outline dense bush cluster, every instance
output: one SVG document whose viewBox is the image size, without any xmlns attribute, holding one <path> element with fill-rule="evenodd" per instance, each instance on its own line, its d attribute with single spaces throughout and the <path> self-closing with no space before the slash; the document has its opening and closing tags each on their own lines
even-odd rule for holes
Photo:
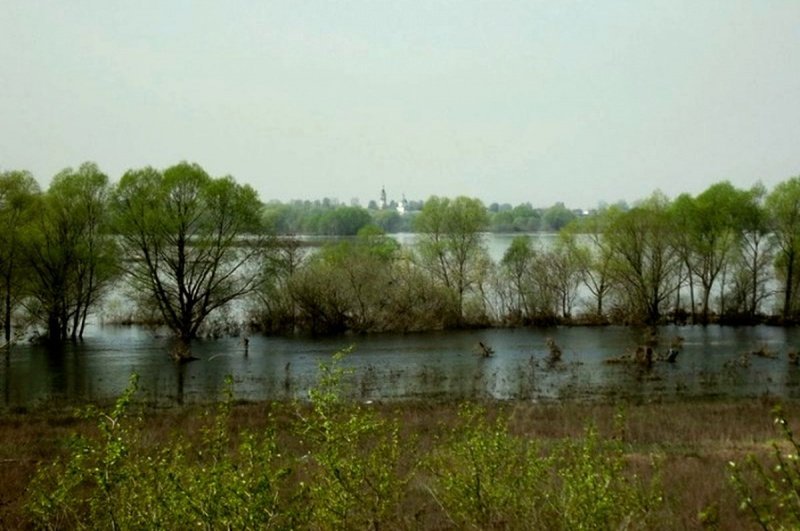
<svg viewBox="0 0 800 531">
<path fill-rule="evenodd" d="M 729 462 L 732 483 L 741 501 L 740 508 L 748 513 L 752 520 L 763 529 L 796 529 L 800 527 L 800 442 L 795 436 L 781 407 L 777 405 L 773 411 L 774 423 L 780 433 L 780 440 L 772 443 L 772 459 L 764 463 L 751 454 L 743 463 Z"/>
<path fill-rule="evenodd" d="M 110 412 L 90 411 L 98 421 L 97 435 L 73 440 L 65 459 L 42 467 L 29 488 L 28 509 L 38 527 L 52 529 L 232 528 L 323 529 L 436 528 L 569 529 L 652 528 L 665 502 L 657 482 L 640 480 L 626 462 L 620 441 L 604 438 L 590 428 L 582 438 L 539 446 L 535 441 L 511 434 L 501 418 L 492 420 L 477 406 L 465 405 L 456 427 L 422 453 L 413 441 L 400 435 L 398 423 L 378 416 L 366 406 L 344 401 L 337 390 L 342 371 L 334 364 L 324 367 L 320 385 L 309 393 L 309 403 L 292 405 L 295 420 L 286 433 L 277 433 L 271 424 L 258 433 L 234 433 L 228 428 L 229 398 L 208 419 L 201 435 L 190 440 L 179 434 L 155 444 L 139 430 L 132 402 L 136 379 Z"/>
</svg>

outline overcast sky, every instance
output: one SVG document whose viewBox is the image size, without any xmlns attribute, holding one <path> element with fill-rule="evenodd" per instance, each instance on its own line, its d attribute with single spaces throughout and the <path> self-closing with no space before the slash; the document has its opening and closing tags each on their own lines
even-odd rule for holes
<svg viewBox="0 0 800 531">
<path fill-rule="evenodd" d="M 574 207 L 593 207 L 600 201 L 637 200 L 659 188 L 671 197 L 683 192 L 697 193 L 721 179 L 746 188 L 760 180 L 769 187 L 800 172 L 800 0 L 642 1 L 378 1 L 64 1 L 0 0 L 0 170 L 29 169 L 45 186 L 57 171 L 91 159 L 115 181 L 128 169 L 151 165 L 161 169 L 185 159 L 199 163 L 213 176 L 230 175 L 257 188 L 263 200 L 300 198 L 377 199 L 383 184 L 390 198 L 469 195 L 491 202 L 529 202 L 542 207 L 561 200 Z"/>
</svg>

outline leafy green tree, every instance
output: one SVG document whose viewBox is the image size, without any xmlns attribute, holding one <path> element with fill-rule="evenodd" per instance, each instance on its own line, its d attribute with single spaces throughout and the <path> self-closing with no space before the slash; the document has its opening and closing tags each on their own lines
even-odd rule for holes
<svg viewBox="0 0 800 531">
<path fill-rule="evenodd" d="M 197 337 L 201 326 L 209 314 L 234 300 L 252 292 L 260 283 L 257 259 L 265 249 L 266 237 L 261 217 L 261 204 L 255 191 L 247 185 L 239 185 L 231 177 L 211 178 L 199 165 L 182 162 L 161 172 L 151 168 L 127 171 L 113 192 L 116 228 L 127 259 L 126 272 L 134 288 L 148 294 L 164 321 L 182 341 L 187 342 Z"/>
<path fill-rule="evenodd" d="M 515 231 L 514 220 L 513 213 L 509 210 L 504 211 L 497 211 L 491 214 L 490 221 L 490 231 L 501 233 Z"/>
<path fill-rule="evenodd" d="M 291 219 L 294 211 L 291 205 L 283 204 L 277 201 L 270 201 L 264 208 L 262 213 L 265 226 L 270 228 L 275 234 L 292 234 L 296 233 L 297 224 Z"/>
<path fill-rule="evenodd" d="M 319 222 L 319 229 L 323 234 L 330 235 L 343 235 L 347 236 L 356 235 L 361 228 L 371 223 L 372 218 L 366 209 L 360 207 L 340 206 L 324 213 Z"/>
<path fill-rule="evenodd" d="M 684 257 L 693 278 L 698 280 L 702 289 L 702 312 L 700 318 L 702 323 L 708 323 L 711 303 L 710 299 L 713 287 L 721 272 L 723 272 L 738 245 L 741 233 L 736 225 L 736 215 L 743 207 L 747 200 L 746 192 L 738 190 L 726 181 L 712 185 L 694 199 L 683 197 L 674 203 L 680 207 L 680 215 L 676 216 L 678 227 L 677 233 L 684 239 L 686 251 Z"/>
<path fill-rule="evenodd" d="M 552 263 L 551 249 L 544 249 L 537 241 L 525 236 L 521 236 L 514 239 L 501 260 L 499 285 L 495 288 L 504 296 L 501 300 L 505 302 L 502 314 L 513 323 L 532 323 L 551 324 L 558 319 L 560 306 Z"/>
<path fill-rule="evenodd" d="M 27 281 L 25 277 L 27 269 L 23 264 L 23 242 L 26 237 L 25 231 L 31 223 L 35 213 L 33 206 L 40 192 L 38 184 L 28 171 L 9 171 L 0 173 L 0 225 L 3 229 L 0 233 L 0 289 L 2 289 L 2 307 L 0 311 L 3 321 L 3 329 L 5 341 L 10 343 L 12 336 L 12 315 L 24 292 L 23 287 Z"/>
<path fill-rule="evenodd" d="M 297 308 L 290 291 L 290 284 L 294 275 L 304 266 L 307 260 L 307 253 L 298 239 L 291 237 L 279 237 L 272 241 L 265 254 L 263 264 L 263 280 L 261 288 L 257 290 L 258 306 L 254 311 L 254 320 L 268 332 L 293 332 L 296 325 Z"/>
<path fill-rule="evenodd" d="M 394 233 L 403 231 L 409 229 L 407 219 L 402 216 L 395 210 L 380 210 L 374 209 L 371 213 L 374 223 L 387 233 Z"/>
<path fill-rule="evenodd" d="M 628 302 L 628 310 L 633 318 L 652 324 L 660 321 L 664 305 L 670 295 L 678 289 L 677 276 L 680 258 L 670 241 L 674 230 L 671 217 L 668 209 L 669 201 L 663 194 L 657 193 L 629 211 L 613 210 L 606 234 L 607 241 L 614 257 L 612 268 L 614 278 Z"/>
<path fill-rule="evenodd" d="M 675 229 L 671 237 L 672 244 L 681 260 L 677 273 L 679 288 L 676 292 L 676 311 L 682 311 L 680 299 L 683 286 L 688 287 L 689 293 L 689 311 L 693 322 L 696 318 L 695 285 L 692 263 L 693 256 L 691 239 L 690 220 L 694 217 L 695 203 L 691 195 L 685 193 L 678 196 L 672 203 L 670 209 Z"/>
<path fill-rule="evenodd" d="M 608 242 L 604 236 L 610 219 L 610 210 L 607 208 L 590 216 L 576 219 L 561 231 L 572 238 L 572 252 L 583 283 L 594 299 L 594 316 L 601 320 L 605 320 L 605 307 L 607 300 L 613 292 L 614 286 L 612 266 L 613 262 L 613 252 Z"/>
<path fill-rule="evenodd" d="M 535 252 L 530 237 L 526 236 L 517 236 L 512 241 L 510 245 L 506 250 L 501 261 L 501 271 L 503 283 L 510 287 L 510 298 L 508 311 L 514 321 L 525 320 L 529 319 L 533 312 L 534 303 L 531 299 L 530 284 L 530 277 L 535 257 Z"/>
<path fill-rule="evenodd" d="M 770 216 L 770 223 L 777 245 L 777 269 L 784 287 L 783 318 L 788 321 L 792 316 L 795 303 L 800 267 L 798 263 L 798 254 L 800 250 L 800 175 L 778 184 L 766 199 L 766 209 Z"/>
<path fill-rule="evenodd" d="M 575 236 L 569 232 L 563 231 L 553 247 L 544 254 L 544 277 L 550 285 L 550 289 L 555 295 L 558 305 L 558 313 L 564 318 L 569 320 L 572 316 L 572 312 L 577 296 L 578 288 L 582 280 L 582 250 L 578 247 Z"/>
<path fill-rule="evenodd" d="M 545 211 L 543 217 L 544 226 L 549 230 L 557 232 L 570 223 L 576 217 L 574 213 L 565 207 L 563 203 L 560 202 L 555 204 Z"/>
<path fill-rule="evenodd" d="M 769 216 L 764 206 L 764 200 L 766 196 L 766 189 L 759 183 L 741 195 L 739 204 L 734 212 L 734 225 L 739 234 L 739 244 L 732 261 L 732 287 L 725 307 L 727 311 L 745 315 L 752 320 L 760 311 L 760 305 L 770 294 L 768 284 L 771 277 L 770 266 L 774 258 L 775 241 L 770 236 Z"/>
<path fill-rule="evenodd" d="M 514 230 L 530 232 L 541 230 L 542 218 L 540 211 L 534 209 L 529 202 L 515 206 L 512 210 Z"/>
<path fill-rule="evenodd" d="M 347 206 L 339 205 L 326 198 L 322 201 L 293 201 L 287 205 L 277 202 L 271 202 L 264 207 L 264 218 L 267 224 L 278 234 L 314 234 L 350 236 L 356 235 L 359 230 L 372 222 L 373 217 L 368 210 L 357 206 Z M 401 221 L 397 211 L 386 211 L 386 215 L 393 214 L 399 219 L 394 220 L 390 219 L 385 222 L 389 224 Z"/>
<path fill-rule="evenodd" d="M 488 231 L 500 233 L 515 232 L 534 232 L 540 230 L 541 222 L 541 213 L 533 208 L 529 203 L 523 203 L 512 208 L 510 204 L 506 204 L 500 205 L 494 204 L 494 210 L 490 207 L 489 211 L 490 215 Z"/>
<path fill-rule="evenodd" d="M 27 265 L 31 272 L 30 289 L 33 301 L 29 306 L 31 313 L 41 322 L 46 323 L 48 341 L 55 342 L 82 337 L 88 315 L 117 273 L 117 246 L 108 231 L 108 213 L 109 191 L 108 179 L 94 163 L 83 163 L 78 170 L 66 169 L 55 176 L 46 194 L 40 198 L 39 213 L 32 227 L 26 246 Z"/>
<path fill-rule="evenodd" d="M 577 296 L 577 290 L 582 274 L 578 260 L 578 249 L 571 234 L 564 234 L 553 246 L 545 248 L 537 247 L 529 237 L 521 236 L 514 239 L 501 260 L 500 269 L 503 283 L 506 287 L 508 301 L 506 310 L 511 321 L 551 323 L 561 318 L 570 319 Z"/>
<path fill-rule="evenodd" d="M 458 326 L 464 324 L 465 297 L 472 290 L 480 291 L 486 273 L 486 265 L 489 261 L 481 233 L 488 225 L 488 214 L 481 200 L 462 196 L 452 199 L 433 196 L 425 204 L 420 214 L 415 220 L 416 229 L 420 234 L 418 242 L 418 252 L 421 264 L 454 295 L 455 303 L 455 315 Z"/>
</svg>

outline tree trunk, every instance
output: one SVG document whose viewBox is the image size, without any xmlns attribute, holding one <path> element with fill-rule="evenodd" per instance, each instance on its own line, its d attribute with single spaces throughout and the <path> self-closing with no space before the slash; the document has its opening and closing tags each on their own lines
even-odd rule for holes
<svg viewBox="0 0 800 531">
<path fill-rule="evenodd" d="M 793 283 L 794 281 L 793 274 L 795 255 L 793 250 L 787 254 L 787 273 L 783 314 L 784 321 L 788 321 L 791 311 L 791 305 L 793 293 Z"/>
<path fill-rule="evenodd" d="M 751 319 L 755 319 L 756 311 L 758 273 L 757 269 L 758 251 L 758 243 L 755 243 L 753 253 L 753 261 L 751 267 L 752 273 L 751 284 L 752 282 L 751 298 L 748 310 L 751 318 Z"/>
<path fill-rule="evenodd" d="M 596 308 L 598 318 L 602 318 L 603 314 L 603 295 L 601 290 L 597 297 L 597 310 Z"/>
<path fill-rule="evenodd" d="M 50 311 L 48 315 L 48 341 L 51 343 L 58 343 L 62 340 L 61 333 L 61 324 L 58 315 L 58 309 L 56 308 Z"/>
<path fill-rule="evenodd" d="M 5 341 L 8 343 L 11 339 L 11 288 L 10 283 L 8 277 L 6 280 L 6 285 L 4 305 L 4 322 L 3 324 Z"/>
<path fill-rule="evenodd" d="M 648 324 L 653 325 L 657 325 L 660 319 L 659 302 L 658 292 L 652 294 L 652 298 L 649 304 L 648 317 Z"/>
<path fill-rule="evenodd" d="M 696 309 L 694 291 L 694 285 L 692 273 L 691 268 L 688 268 L 689 291 L 690 299 L 690 308 L 692 323 L 694 324 L 696 321 Z"/>
<path fill-rule="evenodd" d="M 709 311 L 710 289 L 711 288 L 704 283 L 703 288 L 703 308 L 701 316 L 701 324 L 705 325 L 708 324 L 709 318 Z"/>
<path fill-rule="evenodd" d="M 678 272 L 678 286 L 676 290 L 676 296 L 675 305 L 673 313 L 673 322 L 677 322 L 678 316 L 680 312 L 680 303 L 681 289 L 681 285 L 683 281 L 682 276 L 682 265 L 680 265 Z"/>
</svg>

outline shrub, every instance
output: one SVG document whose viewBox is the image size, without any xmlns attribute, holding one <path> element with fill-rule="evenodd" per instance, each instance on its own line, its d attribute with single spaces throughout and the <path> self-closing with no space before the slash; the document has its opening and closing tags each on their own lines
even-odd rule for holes
<svg viewBox="0 0 800 531">
<path fill-rule="evenodd" d="M 434 479 L 431 492 L 450 520 L 459 528 L 471 527 L 484 528 L 505 527 L 514 522 L 528 522 L 532 528 L 545 528 L 543 516 L 549 512 L 551 500 L 546 488 L 549 459 L 540 457 L 535 444 L 509 434 L 504 418 L 499 418 L 493 423 L 486 422 L 483 409 L 467 405 L 460 410 L 461 424 L 450 433 L 449 440 L 440 444 L 427 465 Z"/>
<path fill-rule="evenodd" d="M 231 434 L 228 423 L 233 396 L 229 379 L 227 395 L 214 413 L 209 413 L 198 437 L 188 439 L 178 434 L 160 444 L 146 444 L 137 419 L 130 416 L 130 404 L 136 389 L 136 376 L 108 414 L 92 407 L 87 414 L 97 420 L 98 432 L 92 436 L 72 438 L 66 458 L 40 468 L 29 489 L 28 508 L 37 528 L 183 529 L 330 528 L 378 528 L 396 519 L 406 480 L 398 468 L 400 452 L 397 424 L 380 419 L 372 412 L 342 400 L 339 385 L 344 370 L 338 366 L 339 354 L 331 365 L 323 365 L 320 385 L 310 391 L 310 406 L 293 405 L 299 419 L 291 434 L 302 439 L 303 455 L 281 452 L 271 426 L 260 433 Z"/>
<path fill-rule="evenodd" d="M 93 408 L 86 409 L 85 416 L 96 418 L 99 434 L 95 439 L 75 436 L 68 443 L 69 456 L 65 463 L 58 461 L 40 468 L 29 488 L 31 499 L 28 506 L 37 524 L 45 529 L 92 527 L 84 522 L 91 521 L 104 527 L 119 528 L 119 504 L 117 499 L 120 487 L 130 478 L 131 471 L 127 465 L 129 457 L 129 445 L 134 435 L 125 422 L 124 415 L 137 388 L 138 377 L 133 375 L 127 388 L 108 414 Z"/>
<path fill-rule="evenodd" d="M 297 429 L 307 448 L 307 453 L 302 459 L 306 469 L 305 474 L 309 479 L 308 489 L 312 519 L 317 528 L 378 529 L 394 518 L 407 480 L 399 470 L 400 448 L 397 422 L 388 422 L 357 404 L 345 402 L 340 391 L 341 380 L 346 371 L 338 364 L 346 352 L 335 355 L 332 364 L 320 366 L 321 376 L 319 385 L 310 391 L 311 408 L 309 414 L 301 417 Z"/>
<path fill-rule="evenodd" d="M 73 438 L 66 459 L 41 468 L 30 486 L 28 507 L 37 526 L 46 529 L 73 528 L 77 529 L 206 528 L 253 528 L 273 526 L 291 527 L 302 520 L 302 513 L 293 511 L 291 500 L 284 503 L 284 492 L 292 492 L 284 483 L 291 470 L 281 466 L 274 436 L 270 430 L 258 435 L 243 433 L 239 447 L 233 448 L 227 424 L 231 401 L 230 391 L 215 415 L 210 415 L 199 444 L 190 444 L 181 437 L 175 437 L 160 447 L 150 448 L 142 442 L 136 421 L 127 416 L 138 378 L 134 375 L 129 386 L 108 414 L 93 408 L 87 414 L 98 420 L 98 436 Z"/>
<path fill-rule="evenodd" d="M 548 452 L 541 451 L 533 442 L 510 434 L 502 417 L 490 424 L 484 419 L 485 414 L 480 408 L 466 407 L 460 412 L 464 423 L 453 431 L 449 441 L 439 446 L 429 464 L 429 469 L 434 478 L 431 493 L 456 527 L 491 528 L 559 529 L 650 529 L 654 524 L 655 514 L 664 504 L 658 483 L 646 484 L 626 470 L 622 446 L 618 441 L 601 439 L 595 429 L 588 429 L 583 438 L 556 443 Z"/>
<path fill-rule="evenodd" d="M 590 427 L 581 440 L 563 442 L 556 450 L 554 463 L 558 474 L 558 485 L 554 490 L 559 493 L 557 504 L 559 528 L 573 530 L 614 529 L 651 529 L 656 514 L 663 504 L 663 497 L 657 481 L 647 484 L 639 479 L 635 474 L 627 474 L 623 448 L 618 440 L 601 438 L 595 429 Z"/>
<path fill-rule="evenodd" d="M 731 483 L 741 499 L 740 507 L 743 511 L 747 511 L 755 522 L 763 529 L 800 529 L 800 445 L 779 405 L 773 409 L 774 424 L 780 430 L 781 440 L 772 444 L 772 461 L 766 464 L 751 454 L 743 463 L 729 462 Z"/>
<path fill-rule="evenodd" d="M 629 471 L 620 441 L 603 439 L 593 428 L 575 440 L 556 441 L 544 449 L 536 441 L 509 433 L 504 415 L 490 422 L 482 408 L 469 404 L 462 406 L 455 427 L 436 439 L 429 457 L 417 457 L 415 445 L 400 439 L 398 422 L 383 418 L 367 406 L 342 399 L 341 384 L 346 371 L 339 364 L 344 353 L 338 353 L 330 364 L 322 364 L 320 383 L 310 391 L 308 403 L 286 404 L 287 411 L 297 417 L 278 438 L 272 420 L 258 433 L 236 433 L 230 426 L 232 395 L 230 379 L 225 400 L 205 415 L 202 429 L 152 441 L 131 402 L 136 390 L 136 376 L 108 413 L 92 407 L 86 413 L 98 423 L 96 432 L 72 439 L 65 458 L 41 467 L 30 485 L 27 506 L 35 526 L 46 529 L 179 529 L 192 528 L 213 529 L 296 528 L 329 529 L 399 528 L 426 525 L 420 518 L 426 507 L 406 517 L 410 503 L 436 504 L 429 523 L 440 524 L 442 515 L 456 528 L 566 529 L 652 528 L 663 501 L 657 483 L 646 484 Z M 797 490 L 796 445 L 790 461 L 781 461 L 782 488 L 770 483 L 769 488 L 780 494 L 781 522 L 797 523 Z M 765 514 L 760 505 L 753 512 L 763 519 Z"/>
</svg>

